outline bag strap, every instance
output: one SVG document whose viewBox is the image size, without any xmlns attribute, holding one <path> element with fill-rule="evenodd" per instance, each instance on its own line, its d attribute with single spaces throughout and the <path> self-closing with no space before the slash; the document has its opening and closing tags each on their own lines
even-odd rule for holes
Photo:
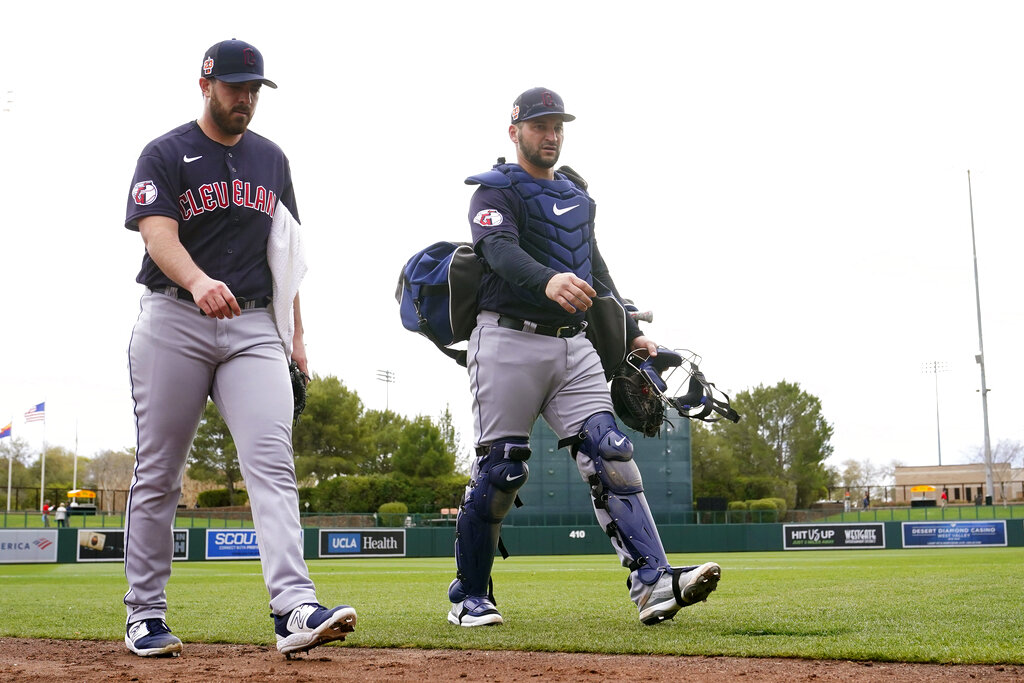
<svg viewBox="0 0 1024 683">
<path fill-rule="evenodd" d="M 423 315 L 420 309 L 421 299 L 417 295 L 412 300 L 415 311 L 417 315 L 418 321 L 419 332 L 434 344 L 440 351 L 453 360 L 459 365 L 463 367 L 467 367 L 468 352 L 465 350 L 452 349 L 447 347 L 440 343 L 430 329 L 428 321 Z M 428 287 L 421 287 L 420 290 L 425 294 Z M 439 286 L 430 286 L 431 290 Z M 444 289 L 447 290 L 447 285 L 443 285 Z"/>
</svg>

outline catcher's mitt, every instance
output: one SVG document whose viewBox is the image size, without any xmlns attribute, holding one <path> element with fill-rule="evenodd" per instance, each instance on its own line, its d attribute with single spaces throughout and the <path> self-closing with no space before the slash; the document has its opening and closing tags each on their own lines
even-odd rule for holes
<svg viewBox="0 0 1024 683">
<path fill-rule="evenodd" d="M 611 381 L 611 396 L 615 413 L 627 426 L 649 437 L 657 436 L 665 417 L 664 405 L 659 395 L 653 390 L 648 382 L 631 366 L 624 362 L 616 372 Z"/>
<path fill-rule="evenodd" d="M 289 366 L 289 370 L 291 381 L 294 401 L 293 418 L 293 425 L 297 424 L 300 415 L 303 411 L 306 405 L 306 385 L 310 379 L 299 367 L 297 363 L 293 359 Z"/>
</svg>

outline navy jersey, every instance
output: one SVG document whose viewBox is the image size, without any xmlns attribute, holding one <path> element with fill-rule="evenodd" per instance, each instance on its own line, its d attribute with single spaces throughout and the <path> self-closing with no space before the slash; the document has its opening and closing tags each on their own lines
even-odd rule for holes
<svg viewBox="0 0 1024 683">
<path fill-rule="evenodd" d="M 178 221 L 178 238 L 197 266 L 210 277 L 224 282 L 236 296 L 253 298 L 272 295 L 272 281 L 267 259 L 267 246 L 273 215 L 281 201 L 297 221 L 298 216 L 289 164 L 282 150 L 273 142 L 251 131 L 246 131 L 238 143 L 229 147 L 213 141 L 203 133 L 196 121 L 178 127 L 148 144 L 139 157 L 128 200 L 125 227 L 137 231 L 139 219 L 154 215 L 166 216 Z M 136 281 L 149 287 L 175 286 L 146 253 Z"/>
<path fill-rule="evenodd" d="M 520 247 L 547 272 L 542 283 L 558 272 L 571 272 L 593 285 L 593 257 L 596 250 L 593 236 L 594 202 L 585 192 L 559 174 L 554 181 L 532 178 L 516 164 L 496 165 L 496 170 L 508 174 L 512 183 L 509 187 L 488 186 L 488 173 L 475 176 L 466 181 L 481 184 L 471 199 L 469 214 L 473 242 L 479 254 L 482 240 L 496 233 L 504 233 L 514 238 Z M 537 287 L 524 286 L 494 273 L 487 273 L 481 284 L 479 302 L 482 309 L 506 314 L 544 324 L 564 325 L 582 321 L 584 312 L 570 314 L 544 295 L 543 284 Z"/>
</svg>

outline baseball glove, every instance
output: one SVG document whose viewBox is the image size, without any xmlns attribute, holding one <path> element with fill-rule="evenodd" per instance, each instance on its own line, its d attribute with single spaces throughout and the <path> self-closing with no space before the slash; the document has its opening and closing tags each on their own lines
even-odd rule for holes
<svg viewBox="0 0 1024 683">
<path fill-rule="evenodd" d="M 623 363 L 617 371 L 611 382 L 611 396 L 615 413 L 627 426 L 649 437 L 657 436 L 665 417 L 664 404 L 657 394 L 632 366 Z"/>
<path fill-rule="evenodd" d="M 294 402 L 293 415 L 293 425 L 297 423 L 301 414 L 306 406 L 306 386 L 310 379 L 299 367 L 297 363 L 293 360 L 289 366 L 289 370 L 293 393 Z"/>
</svg>

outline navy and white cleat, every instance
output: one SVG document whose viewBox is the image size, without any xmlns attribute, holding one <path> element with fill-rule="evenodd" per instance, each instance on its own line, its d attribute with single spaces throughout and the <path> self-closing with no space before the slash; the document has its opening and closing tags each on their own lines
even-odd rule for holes
<svg viewBox="0 0 1024 683">
<path fill-rule="evenodd" d="M 357 618 L 355 610 L 351 606 L 344 605 L 329 609 L 315 603 L 309 603 L 298 606 L 287 615 L 274 615 L 278 651 L 290 658 L 292 654 L 305 652 L 318 645 L 337 640 L 344 640 L 347 634 L 354 631 Z"/>
<path fill-rule="evenodd" d="M 698 566 L 675 568 L 663 575 L 639 605 L 639 620 L 646 625 L 653 625 L 673 618 L 681 608 L 703 601 L 716 589 L 721 576 L 721 567 L 712 561 Z"/>
<path fill-rule="evenodd" d="M 489 598 L 469 596 L 463 600 L 453 604 L 447 616 L 448 620 L 451 624 L 469 627 L 503 624 L 503 618 Z"/>
<path fill-rule="evenodd" d="M 171 633 L 164 620 L 160 618 L 150 618 L 127 624 L 126 629 L 125 643 L 129 650 L 142 657 L 155 657 L 160 656 L 175 657 L 179 656 L 182 649 L 182 641 Z"/>
</svg>

